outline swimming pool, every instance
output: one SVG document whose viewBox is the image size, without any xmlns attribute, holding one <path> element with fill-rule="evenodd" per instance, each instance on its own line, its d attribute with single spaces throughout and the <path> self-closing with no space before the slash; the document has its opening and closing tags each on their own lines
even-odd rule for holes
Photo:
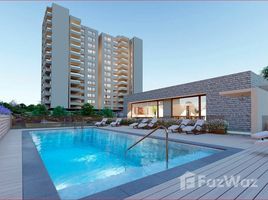
<svg viewBox="0 0 268 200">
<path fill-rule="evenodd" d="M 77 199 L 144 177 L 161 171 L 166 170 L 165 153 L 165 141 L 151 138 L 147 138 L 125 154 L 127 148 L 140 138 L 139 136 L 92 128 L 87 129 L 69 129 L 42 131 L 30 131 L 34 143 L 47 170 L 59 194 L 62 199 Z M 219 150 L 202 147 L 174 142 L 169 142 L 169 168 L 177 166 L 202 158 L 209 156 L 219 151 Z"/>
</svg>

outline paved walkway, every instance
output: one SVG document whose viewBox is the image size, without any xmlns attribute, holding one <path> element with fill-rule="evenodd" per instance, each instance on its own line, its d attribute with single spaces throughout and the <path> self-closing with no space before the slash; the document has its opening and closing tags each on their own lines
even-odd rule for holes
<svg viewBox="0 0 268 200">
<path fill-rule="evenodd" d="M 0 141 L 0 199 L 22 199 L 22 164 L 21 143 L 21 131 L 14 130 L 10 130 Z"/>
<path fill-rule="evenodd" d="M 176 178 L 159 185 L 135 195 L 132 196 L 126 199 L 129 200 L 147 199 L 145 200 L 160 199 L 171 200 L 175 199 L 192 200 L 196 199 L 205 200 L 216 200 L 214 199 L 228 200 L 235 199 L 240 200 L 251 199 L 262 200 L 268 199 L 268 146 L 255 146 L 221 160 L 191 172 L 197 175 L 203 175 L 210 179 L 222 179 L 225 181 L 223 183 L 224 187 L 210 187 L 206 184 L 189 189 L 180 189 L 181 183 L 179 178 Z M 238 177 L 249 180 L 253 179 L 257 179 L 256 186 L 258 187 L 242 187 L 245 182 L 240 181 L 237 183 L 243 183 L 242 185 L 240 184 L 236 187 L 234 185 L 228 186 L 227 184 L 231 177 L 231 176 Z M 249 186 L 253 186 L 253 182 L 249 181 Z M 197 183 L 197 177 L 194 182 Z M 228 179 L 224 179 L 225 175 Z"/>
</svg>

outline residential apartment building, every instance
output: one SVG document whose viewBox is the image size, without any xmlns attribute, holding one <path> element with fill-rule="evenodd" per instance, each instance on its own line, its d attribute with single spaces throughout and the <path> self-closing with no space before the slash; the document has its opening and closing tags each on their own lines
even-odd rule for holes
<svg viewBox="0 0 268 200">
<path fill-rule="evenodd" d="M 62 106 L 69 109 L 79 109 L 85 103 L 89 103 L 97 109 L 110 108 L 114 110 L 123 110 L 123 104 L 124 96 L 135 93 L 142 92 L 142 70 L 143 66 L 142 59 L 142 40 L 136 37 L 130 39 L 123 36 L 114 36 L 104 33 L 99 34 L 98 31 L 81 24 L 81 20 L 69 14 L 69 10 L 53 3 L 52 6 L 46 8 L 42 29 L 42 83 L 41 102 L 49 108 L 53 108 L 57 106 Z"/>
</svg>

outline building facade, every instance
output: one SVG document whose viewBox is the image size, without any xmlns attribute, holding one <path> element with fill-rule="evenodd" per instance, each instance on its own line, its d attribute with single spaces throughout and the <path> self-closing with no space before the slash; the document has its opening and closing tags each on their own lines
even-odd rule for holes
<svg viewBox="0 0 268 200">
<path fill-rule="evenodd" d="M 250 71 L 235 74 L 179 85 L 130 95 L 125 97 L 124 106 L 124 115 L 130 117 L 139 118 L 149 117 L 186 118 L 202 118 L 207 120 L 214 119 L 225 119 L 229 124 L 229 129 L 232 131 L 247 132 L 255 132 L 263 130 L 267 128 L 268 116 L 268 107 L 265 105 L 268 100 L 268 81 Z"/>
<path fill-rule="evenodd" d="M 123 102 L 124 96 L 142 91 L 142 70 L 143 66 L 142 57 L 142 40 L 136 37 L 130 39 L 123 36 L 114 36 L 104 33 L 99 34 L 98 31 L 83 25 L 80 19 L 70 15 L 69 10 L 53 3 L 52 6 L 46 9 L 42 27 L 42 69 L 41 102 L 49 108 L 53 108 L 57 106 L 62 106 L 69 109 L 79 109 L 85 103 L 89 103 L 97 109 L 110 108 L 118 111 L 123 110 Z"/>
</svg>

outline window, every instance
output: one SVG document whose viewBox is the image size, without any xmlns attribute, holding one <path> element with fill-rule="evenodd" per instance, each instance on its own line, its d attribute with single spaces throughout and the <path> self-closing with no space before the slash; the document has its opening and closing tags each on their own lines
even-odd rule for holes
<svg viewBox="0 0 268 200">
<path fill-rule="evenodd" d="M 93 75 L 89 74 L 88 77 L 90 79 L 95 79 L 95 75 Z"/>
<path fill-rule="evenodd" d="M 142 103 L 132 104 L 132 117 L 157 117 L 157 101 L 153 101 L 155 102 L 148 102 Z"/>
<path fill-rule="evenodd" d="M 201 96 L 201 118 L 206 119 L 206 96 Z"/>
<path fill-rule="evenodd" d="M 191 119 L 200 118 L 205 118 L 206 116 L 206 96 L 196 96 L 192 97 L 188 97 L 175 99 L 172 100 L 172 114 L 175 118 L 176 117 Z"/>
<path fill-rule="evenodd" d="M 104 69 L 107 71 L 111 71 L 112 68 L 109 66 L 104 66 Z"/>
<path fill-rule="evenodd" d="M 88 50 L 88 53 L 91 54 L 95 54 L 95 50 Z"/>
<path fill-rule="evenodd" d="M 104 81 L 107 82 L 111 82 L 111 78 L 104 78 Z"/>
<path fill-rule="evenodd" d="M 95 92 L 95 88 L 93 87 L 88 87 L 88 89 L 87 87 L 88 91 Z"/>
<path fill-rule="evenodd" d="M 91 98 L 95 98 L 95 94 L 93 93 L 89 93 L 91 94 L 86 95 Z"/>
<path fill-rule="evenodd" d="M 111 65 L 111 61 L 109 60 L 104 60 L 104 63 L 110 65 Z"/>
<path fill-rule="evenodd" d="M 158 101 L 158 117 L 163 117 L 164 113 L 163 106 L 163 101 Z"/>
<path fill-rule="evenodd" d="M 95 74 L 95 69 L 89 68 L 88 71 L 90 73 Z"/>
<path fill-rule="evenodd" d="M 105 83 L 104 86 L 104 87 L 111 88 L 111 84 L 109 84 Z"/>
<path fill-rule="evenodd" d="M 88 100 L 88 103 L 93 104 L 95 104 L 95 100 Z"/>
<path fill-rule="evenodd" d="M 111 73 L 109 72 L 104 72 L 104 75 L 108 77 L 112 76 L 111 75 Z"/>
</svg>

